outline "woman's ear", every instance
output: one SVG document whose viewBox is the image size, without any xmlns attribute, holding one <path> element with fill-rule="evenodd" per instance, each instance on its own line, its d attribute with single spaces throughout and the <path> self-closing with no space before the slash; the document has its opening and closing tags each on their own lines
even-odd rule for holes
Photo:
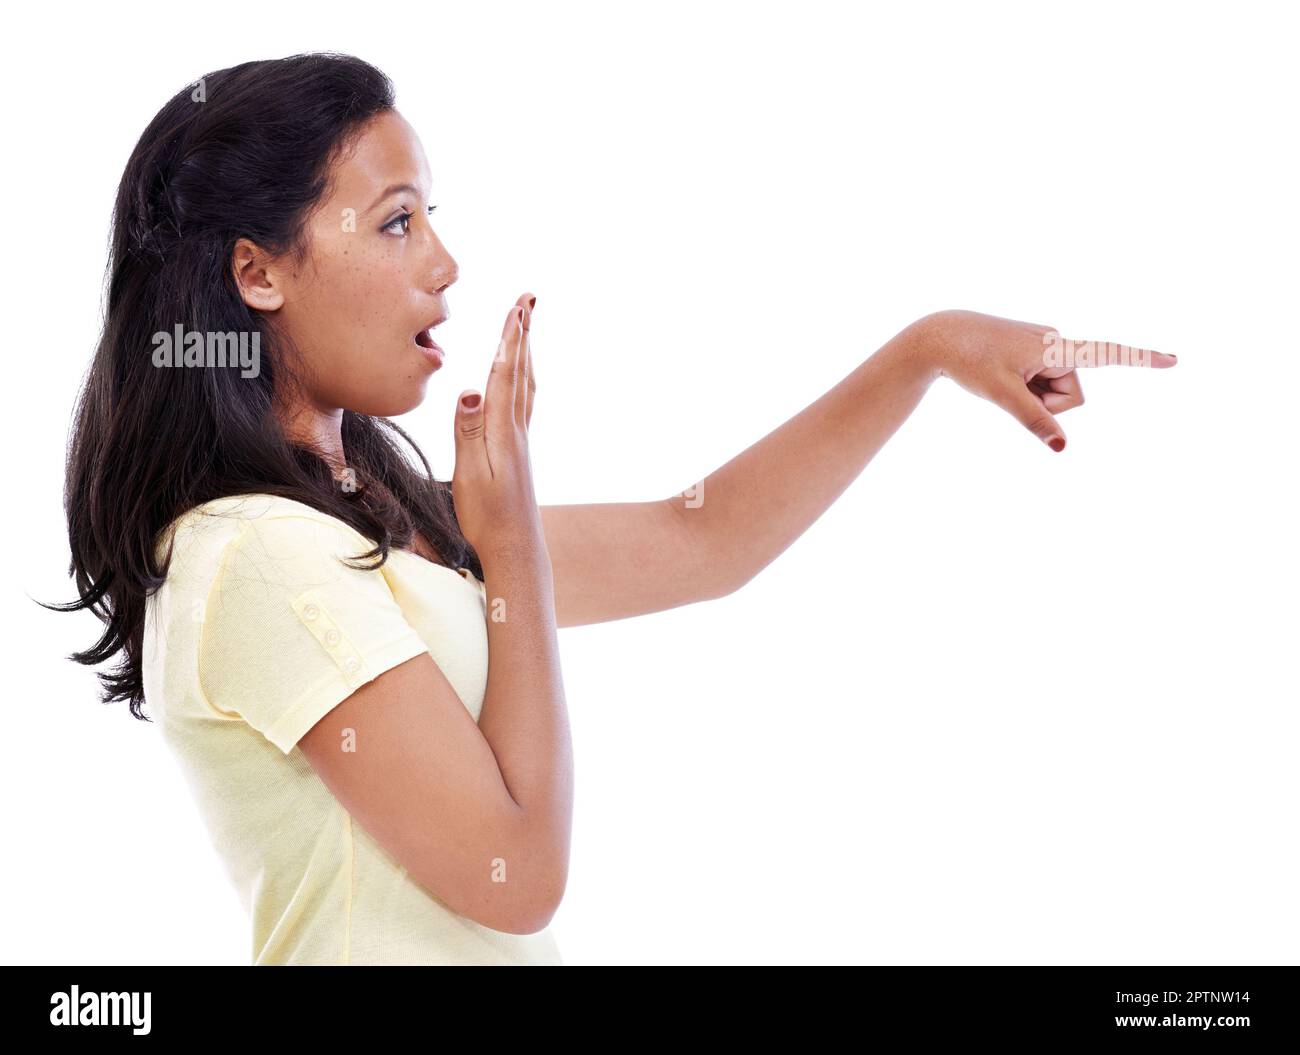
<svg viewBox="0 0 1300 1055">
<path fill-rule="evenodd" d="M 233 277 L 242 298 L 249 308 L 261 312 L 268 312 L 278 310 L 284 303 L 284 294 L 281 275 L 269 256 L 252 242 L 245 238 L 239 238 L 233 250 L 231 264 Z"/>
</svg>

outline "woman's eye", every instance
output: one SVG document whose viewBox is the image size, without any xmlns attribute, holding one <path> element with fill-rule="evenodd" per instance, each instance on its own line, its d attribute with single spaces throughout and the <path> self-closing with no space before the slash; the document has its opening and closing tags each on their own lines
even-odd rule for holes
<svg viewBox="0 0 1300 1055">
<path fill-rule="evenodd" d="M 401 225 L 401 233 L 404 234 L 409 230 L 409 224 L 412 213 L 403 213 L 384 226 L 383 230 L 390 231 L 394 229 L 397 225 Z"/>
<path fill-rule="evenodd" d="M 401 233 L 404 235 L 409 232 L 409 223 L 414 214 L 413 212 L 404 212 L 383 227 L 382 230 L 387 231 L 391 231 L 400 224 L 401 226 Z M 432 216 L 437 207 L 436 205 L 426 206 L 427 213 Z"/>
</svg>

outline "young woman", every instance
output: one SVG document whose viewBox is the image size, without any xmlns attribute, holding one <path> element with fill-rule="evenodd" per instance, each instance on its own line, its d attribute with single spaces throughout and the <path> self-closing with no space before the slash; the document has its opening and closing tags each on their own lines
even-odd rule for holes
<svg viewBox="0 0 1300 1055">
<path fill-rule="evenodd" d="M 251 959 L 258 964 L 554 964 L 562 961 L 548 924 L 566 888 L 573 796 L 571 745 L 555 628 L 623 618 L 723 596 L 744 584 L 799 536 L 851 482 L 941 375 L 997 403 L 1057 452 L 1065 440 L 1054 415 L 1083 403 L 1074 361 L 1170 366 L 1174 358 L 1140 350 L 1079 348 L 1045 327 L 961 311 L 940 311 L 906 327 L 818 401 L 686 492 L 654 502 L 537 507 L 527 440 L 536 387 L 527 338 L 536 299 L 525 293 L 509 311 L 483 393 L 464 393 L 455 414 L 456 459 L 451 481 L 438 481 L 407 435 L 388 419 L 417 407 L 442 357 L 429 332 L 446 318 L 457 267 L 431 226 L 429 163 L 382 73 L 353 57 L 313 53 L 214 72 L 171 98 L 142 134 L 123 173 L 114 211 L 106 323 L 77 412 L 67 471 L 66 506 L 78 608 L 91 608 L 107 625 L 98 643 L 73 657 L 86 665 L 119 658 L 103 679 L 105 701 L 126 701 L 138 719 L 146 705 L 184 770 L 216 847 L 252 918 Z"/>
</svg>

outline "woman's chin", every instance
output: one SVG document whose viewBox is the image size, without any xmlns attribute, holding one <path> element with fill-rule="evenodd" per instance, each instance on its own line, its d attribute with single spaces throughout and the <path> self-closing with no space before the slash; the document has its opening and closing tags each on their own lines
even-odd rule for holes
<svg viewBox="0 0 1300 1055">
<path fill-rule="evenodd" d="M 400 390 L 388 392 L 350 408 L 359 413 L 377 417 L 392 417 L 407 413 L 422 404 L 425 398 L 428 377 L 411 378 Z"/>
</svg>

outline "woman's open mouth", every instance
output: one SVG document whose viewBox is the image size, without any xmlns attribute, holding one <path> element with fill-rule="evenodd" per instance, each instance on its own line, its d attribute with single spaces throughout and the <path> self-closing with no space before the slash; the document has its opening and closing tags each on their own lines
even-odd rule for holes
<svg viewBox="0 0 1300 1055">
<path fill-rule="evenodd" d="M 443 350 L 433 340 L 428 328 L 415 335 L 414 342 L 421 351 L 434 365 L 436 369 L 442 365 L 444 356 Z"/>
</svg>

